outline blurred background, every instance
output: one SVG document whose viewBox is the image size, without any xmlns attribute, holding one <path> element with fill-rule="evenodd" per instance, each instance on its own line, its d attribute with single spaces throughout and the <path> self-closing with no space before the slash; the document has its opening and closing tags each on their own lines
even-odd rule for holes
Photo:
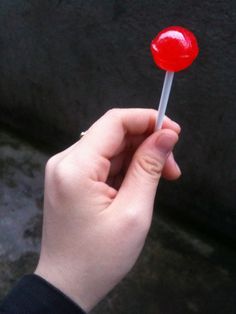
<svg viewBox="0 0 236 314">
<path fill-rule="evenodd" d="M 40 243 L 42 212 L 44 165 L 49 156 L 65 148 L 78 140 L 80 132 L 87 129 L 95 120 L 112 107 L 136 107 L 157 108 L 165 73 L 154 65 L 150 52 L 150 42 L 160 30 L 171 25 L 179 25 L 190 29 L 197 37 L 200 49 L 199 57 L 190 68 L 176 74 L 169 102 L 167 114 L 182 126 L 181 139 L 175 153 L 184 175 L 176 182 L 162 182 L 159 189 L 152 228 L 144 250 L 134 270 L 94 311 L 94 313 L 143 313 L 147 314 L 210 313 L 236 313 L 236 272 L 235 268 L 236 256 L 235 248 L 236 232 L 236 91 L 235 87 L 236 17 L 236 2 L 232 0 L 202 1 L 184 0 L 161 1 L 81 0 L 1 0 L 0 5 L 0 237 L 0 297 L 4 296 L 9 288 L 21 275 L 34 269 L 37 261 Z"/>
</svg>

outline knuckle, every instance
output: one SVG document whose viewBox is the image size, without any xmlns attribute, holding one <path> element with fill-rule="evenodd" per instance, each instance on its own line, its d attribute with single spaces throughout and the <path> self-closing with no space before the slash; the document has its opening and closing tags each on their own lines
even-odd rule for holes
<svg viewBox="0 0 236 314">
<path fill-rule="evenodd" d="M 49 158 L 46 164 L 46 171 L 51 172 L 53 172 L 57 165 L 60 161 L 62 158 L 62 154 L 60 153 L 58 153 L 54 155 Z"/>
<path fill-rule="evenodd" d="M 60 189 L 63 185 L 65 181 L 68 176 L 68 171 L 66 165 L 63 161 L 59 161 L 57 157 L 56 156 L 52 156 L 48 161 L 46 165 L 46 181 L 57 188 L 58 189 Z"/>
<path fill-rule="evenodd" d="M 50 173 L 53 172 L 54 168 L 56 164 L 56 160 L 55 156 L 53 156 L 47 161 L 46 166 L 46 173 Z"/>
<path fill-rule="evenodd" d="M 54 168 L 53 175 L 54 182 L 55 181 L 60 187 L 64 181 L 65 183 L 65 181 L 68 176 L 68 168 L 65 162 L 61 161 L 59 163 L 58 162 Z"/>
<path fill-rule="evenodd" d="M 163 168 L 163 160 L 159 157 L 158 156 L 154 157 L 147 155 L 142 155 L 137 158 L 137 166 L 140 170 L 140 167 L 142 171 L 146 173 L 152 178 L 155 180 L 159 179 L 161 175 Z"/>
<path fill-rule="evenodd" d="M 57 157 L 53 156 L 48 161 L 46 165 L 46 175 L 45 180 L 46 178 L 45 184 L 47 187 L 47 191 L 48 201 L 50 198 L 50 202 L 54 205 L 52 206 L 57 206 L 58 204 L 58 200 L 60 200 L 64 197 L 65 193 L 64 194 L 67 185 L 66 181 L 68 181 L 66 174 L 66 170 L 63 161 L 59 161 Z"/>
<path fill-rule="evenodd" d="M 53 186 L 55 191 L 57 194 L 58 198 L 66 199 L 67 198 L 72 197 L 75 191 L 78 192 L 76 188 L 77 184 L 77 182 L 75 179 L 75 172 L 73 168 L 64 160 L 58 162 L 54 168 L 54 170 L 51 175 L 50 182 L 51 180 L 51 185 Z"/>
<path fill-rule="evenodd" d="M 113 109 L 109 109 L 106 113 L 106 115 L 113 117 L 117 117 L 121 115 L 120 114 L 121 109 L 117 108 L 111 108 Z"/>
<path fill-rule="evenodd" d="M 132 231 L 136 231 L 140 233 L 145 234 L 149 231 L 150 227 L 150 219 L 145 218 L 144 216 L 139 214 L 135 209 L 131 209 L 127 211 L 126 210 L 125 218 L 125 222 L 124 224 L 125 228 L 128 232 Z"/>
</svg>

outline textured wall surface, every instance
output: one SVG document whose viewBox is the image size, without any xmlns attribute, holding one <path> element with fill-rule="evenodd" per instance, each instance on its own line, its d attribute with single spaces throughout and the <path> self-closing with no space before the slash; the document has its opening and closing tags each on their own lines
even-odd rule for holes
<svg viewBox="0 0 236 314">
<path fill-rule="evenodd" d="M 0 122 L 38 141 L 42 141 L 58 149 L 70 144 L 77 138 L 81 130 L 85 129 L 99 116 L 111 107 L 155 107 L 159 99 L 164 73 L 155 67 L 150 57 L 149 44 L 158 31 L 169 25 L 182 25 L 192 30 L 199 40 L 200 54 L 194 65 L 187 70 L 176 75 L 168 110 L 168 115 L 179 122 L 183 128 L 181 140 L 176 150 L 177 157 L 183 170 L 183 178 L 176 183 L 163 183 L 159 192 L 159 201 L 163 212 L 170 214 L 220 236 L 224 235 L 235 240 L 236 214 L 235 210 L 236 204 L 235 190 L 236 184 L 236 122 L 235 57 L 235 36 L 236 4 L 234 0 L 202 1 L 156 1 L 151 0 L 137 1 L 105 0 L 101 1 L 59 0 L 1 0 L 0 7 Z"/>
</svg>

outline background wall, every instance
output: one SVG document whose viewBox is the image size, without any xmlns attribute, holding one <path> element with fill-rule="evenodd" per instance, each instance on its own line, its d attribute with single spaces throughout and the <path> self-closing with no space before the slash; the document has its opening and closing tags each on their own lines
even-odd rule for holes
<svg viewBox="0 0 236 314">
<path fill-rule="evenodd" d="M 151 59 L 149 47 L 151 39 L 162 29 L 170 25 L 182 25 L 193 31 L 199 40 L 200 54 L 196 62 L 186 71 L 176 74 L 167 114 L 181 124 L 183 131 L 176 153 L 183 172 L 182 179 L 175 183 L 162 183 L 159 193 L 159 202 L 162 214 L 166 214 L 222 238 L 235 240 L 236 215 L 235 208 L 236 167 L 235 163 L 236 149 L 236 121 L 235 56 L 236 3 L 232 0 L 204 1 L 160 1 L 149 0 L 137 1 L 105 0 L 101 1 L 59 0 L 40 0 L 36 1 L 16 0 L 1 0 L 0 8 L 0 123 L 37 142 L 42 142 L 54 150 L 62 149 L 77 139 L 80 132 L 88 127 L 93 121 L 110 108 L 115 107 L 157 107 L 164 77 L 164 72 L 156 68 Z"/>
</svg>

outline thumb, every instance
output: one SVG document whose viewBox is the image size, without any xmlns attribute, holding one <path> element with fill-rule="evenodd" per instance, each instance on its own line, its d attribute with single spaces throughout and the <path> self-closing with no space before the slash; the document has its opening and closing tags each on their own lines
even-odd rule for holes
<svg viewBox="0 0 236 314">
<path fill-rule="evenodd" d="M 127 202 L 128 199 L 132 205 L 136 209 L 144 210 L 144 208 L 151 207 L 151 211 L 153 205 L 157 187 L 166 161 L 169 155 L 172 151 L 178 139 L 177 133 L 169 129 L 163 129 L 153 134 L 144 141 L 135 153 L 117 196 L 121 201 Z"/>
</svg>

